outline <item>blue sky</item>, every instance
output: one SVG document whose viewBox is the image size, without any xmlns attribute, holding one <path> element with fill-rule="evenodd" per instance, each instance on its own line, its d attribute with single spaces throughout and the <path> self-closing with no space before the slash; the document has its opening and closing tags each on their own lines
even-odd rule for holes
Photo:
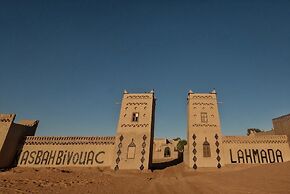
<svg viewBox="0 0 290 194">
<path fill-rule="evenodd" d="M 290 1 L 284 1 L 121 1 L 47 1 L 0 1 L 0 80 L 1 84 L 0 101 L 0 113 L 17 113 L 17 120 L 25 118 L 41 120 L 36 135 L 114 135 L 116 128 L 123 88 L 133 92 L 144 92 L 155 88 L 157 100 L 155 137 L 186 137 L 186 100 L 187 92 L 190 88 L 195 92 L 209 92 L 215 87 L 218 93 L 220 113 L 223 133 L 227 135 L 240 135 L 246 133 L 246 129 L 252 127 L 267 129 L 272 127 L 271 119 L 290 112 Z"/>
</svg>

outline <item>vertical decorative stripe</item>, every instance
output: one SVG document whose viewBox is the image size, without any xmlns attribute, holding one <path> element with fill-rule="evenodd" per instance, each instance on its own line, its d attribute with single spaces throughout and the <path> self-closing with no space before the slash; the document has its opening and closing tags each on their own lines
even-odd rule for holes
<svg viewBox="0 0 290 194">
<path fill-rule="evenodd" d="M 145 160 L 144 154 L 145 156 L 146 150 L 145 152 L 146 142 L 147 137 L 145 134 L 143 137 L 142 149 L 141 154 L 142 156 L 140 161 L 141 161 L 140 171 L 141 170 L 145 169 L 144 168 L 144 165 L 143 164 Z"/>
<path fill-rule="evenodd" d="M 217 161 L 217 168 L 221 168 L 221 166 L 220 162 L 221 158 L 219 154 L 220 154 L 219 143 L 218 138 L 219 138 L 218 134 L 215 134 L 216 143 L 215 141 L 216 148 L 217 158 L 216 157 Z"/>
<path fill-rule="evenodd" d="M 119 166 L 118 165 L 120 161 L 121 150 L 122 146 L 122 142 L 124 138 L 122 134 L 119 138 L 118 151 L 117 152 L 116 165 L 114 169 L 115 171 L 119 170 Z"/>
<path fill-rule="evenodd" d="M 192 136 L 193 142 L 192 146 L 193 144 L 193 152 L 192 150 L 193 154 L 193 159 L 194 163 L 193 168 L 196 169 L 197 169 L 196 160 L 197 162 L 196 152 L 197 154 L 196 145 L 196 140 L 195 142 L 196 138 L 196 136 L 194 133 Z"/>
</svg>

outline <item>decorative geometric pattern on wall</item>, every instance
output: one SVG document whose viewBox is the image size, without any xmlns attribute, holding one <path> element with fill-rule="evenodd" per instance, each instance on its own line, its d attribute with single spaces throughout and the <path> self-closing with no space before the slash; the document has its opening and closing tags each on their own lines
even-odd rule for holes
<svg viewBox="0 0 290 194">
<path fill-rule="evenodd" d="M 219 144 L 220 146 L 218 139 L 219 138 L 218 134 L 215 134 L 216 143 L 215 141 L 216 148 L 217 158 L 216 157 L 217 161 L 217 167 L 220 168 L 221 168 L 220 160 L 221 161 L 220 153 Z"/>
<path fill-rule="evenodd" d="M 121 150 L 122 146 L 122 142 L 124 138 L 122 134 L 119 138 L 118 151 L 117 152 L 116 165 L 114 169 L 115 171 L 118 170 L 119 170 L 119 166 L 118 165 L 120 161 Z"/>
<path fill-rule="evenodd" d="M 0 122 L 6 123 L 9 122 L 13 122 L 14 118 L 15 120 L 16 115 L 14 114 L 0 114 Z"/>
<path fill-rule="evenodd" d="M 140 171 L 141 170 L 145 169 L 144 168 L 144 164 L 143 166 L 145 159 L 144 154 L 145 156 L 146 150 L 145 152 L 146 142 L 147 137 L 145 134 L 143 137 L 142 149 L 141 154 L 142 156 L 140 161 L 141 161 Z"/>
<path fill-rule="evenodd" d="M 131 95 L 126 97 L 128 99 L 150 99 L 150 96 L 146 95 Z"/>
<path fill-rule="evenodd" d="M 213 99 L 213 97 L 211 96 L 202 96 L 204 95 L 200 96 L 195 96 L 197 95 L 193 96 L 192 95 L 192 99 L 198 98 L 207 99 Z"/>
<path fill-rule="evenodd" d="M 10 119 L 7 119 L 3 118 L 5 119 L 0 119 L 0 122 L 10 122 Z"/>
<path fill-rule="evenodd" d="M 150 125 L 148 124 L 122 124 L 121 127 L 147 127 Z"/>
<path fill-rule="evenodd" d="M 196 127 L 216 127 L 218 126 L 214 124 L 210 125 L 212 124 L 194 124 L 191 126 Z"/>
<path fill-rule="evenodd" d="M 212 103 L 204 103 L 200 102 L 202 103 L 193 103 L 193 105 L 215 105 Z"/>
<path fill-rule="evenodd" d="M 196 153 L 197 153 L 196 146 L 196 140 L 195 142 L 196 138 L 196 136 L 194 133 L 192 136 L 193 142 L 192 147 L 193 145 L 193 151 L 192 149 L 193 154 L 193 158 L 192 158 L 194 163 L 193 166 L 194 169 L 197 169 L 197 165 L 196 164 L 197 160 Z"/>
<path fill-rule="evenodd" d="M 146 105 L 148 104 L 144 102 L 143 104 L 143 102 L 139 103 L 138 102 L 134 103 L 133 103 L 130 102 L 125 105 L 129 105 L 135 105 L 133 106 L 138 105 Z"/>
<path fill-rule="evenodd" d="M 242 137 L 243 136 L 238 137 L 232 136 L 223 136 L 222 138 L 222 142 L 225 143 L 230 143 L 239 144 L 243 143 L 248 144 L 257 144 L 262 143 L 269 144 L 269 143 L 273 144 L 279 143 L 277 144 L 284 143 L 288 143 L 287 138 L 287 136 L 285 135 L 281 136 L 283 135 L 276 136 L 276 135 L 269 135 L 265 136 L 258 136 L 252 137 L 248 136 Z"/>
</svg>

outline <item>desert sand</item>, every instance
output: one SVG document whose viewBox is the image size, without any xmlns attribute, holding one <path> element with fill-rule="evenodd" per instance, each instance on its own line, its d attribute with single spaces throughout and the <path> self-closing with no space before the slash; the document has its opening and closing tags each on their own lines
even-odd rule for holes
<svg viewBox="0 0 290 194">
<path fill-rule="evenodd" d="M 243 165 L 227 166 L 220 169 L 199 169 L 196 171 L 186 168 L 183 163 L 160 170 L 148 171 L 142 173 L 138 171 L 121 171 L 115 172 L 109 169 L 91 168 L 23 168 L 17 167 L 0 173 L 0 193 L 95 193 L 148 193 L 152 194 L 157 193 L 229 193 L 290 193 L 290 162 L 284 163 L 260 165 Z"/>
</svg>

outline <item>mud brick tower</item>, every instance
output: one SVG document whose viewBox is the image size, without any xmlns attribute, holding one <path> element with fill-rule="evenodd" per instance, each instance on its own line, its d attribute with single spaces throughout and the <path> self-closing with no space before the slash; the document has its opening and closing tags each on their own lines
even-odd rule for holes
<svg viewBox="0 0 290 194">
<path fill-rule="evenodd" d="M 121 106 L 120 114 L 117 129 L 114 154 L 113 155 L 114 159 L 111 167 L 116 170 L 123 169 L 134 169 L 143 170 L 151 168 L 152 159 L 154 133 L 155 101 L 154 91 L 147 93 L 129 93 L 124 90 Z"/>
<path fill-rule="evenodd" d="M 209 93 L 194 93 L 190 90 L 188 94 L 187 101 L 187 126 L 188 148 L 188 161 L 186 161 L 190 168 L 196 169 L 199 167 L 215 167 L 219 168 L 223 165 L 222 162 L 221 135 L 222 137 L 221 131 L 219 115 L 218 111 L 217 96 L 215 90 Z"/>
</svg>

